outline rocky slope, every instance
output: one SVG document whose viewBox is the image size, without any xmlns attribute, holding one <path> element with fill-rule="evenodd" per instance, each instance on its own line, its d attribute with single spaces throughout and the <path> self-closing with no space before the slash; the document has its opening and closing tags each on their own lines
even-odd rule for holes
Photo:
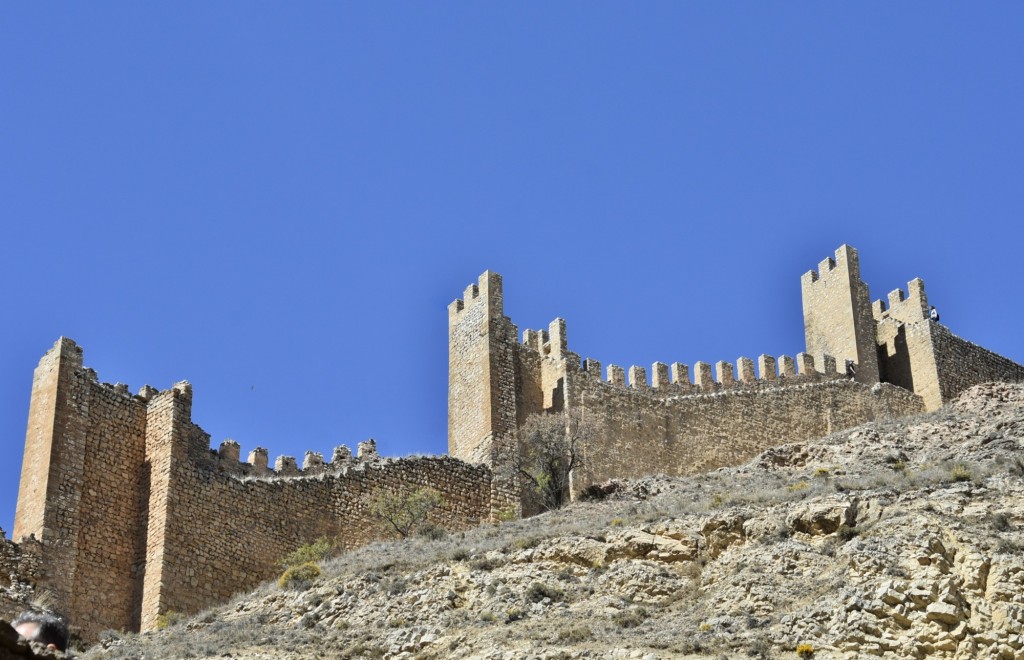
<svg viewBox="0 0 1024 660">
<path fill-rule="evenodd" d="M 811 443 L 775 447 L 747 465 L 690 478 L 650 478 L 625 484 L 601 502 L 578 502 L 565 510 L 437 539 L 373 545 L 326 562 L 322 577 L 299 589 L 283 590 L 273 584 L 154 634 L 108 636 L 87 658 L 231 657 L 236 658 L 585 658 L 798 657 L 833 658 L 865 657 L 1024 658 L 1024 386 L 994 384 L 976 387 L 939 412 L 893 423 L 870 424 Z"/>
</svg>

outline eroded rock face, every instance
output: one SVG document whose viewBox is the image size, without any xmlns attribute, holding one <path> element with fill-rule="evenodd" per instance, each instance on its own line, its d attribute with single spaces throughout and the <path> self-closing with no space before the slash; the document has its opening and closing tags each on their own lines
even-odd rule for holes
<svg viewBox="0 0 1024 660">
<path fill-rule="evenodd" d="M 143 638 L 112 641 L 89 657 L 173 657 L 183 655 L 182 644 L 239 658 L 314 657 L 319 654 L 359 657 L 553 658 L 794 657 L 797 644 L 813 646 L 815 658 L 1024 658 L 1024 386 L 991 385 L 975 388 L 950 407 L 910 422 L 867 425 L 736 467 L 686 479 L 651 477 L 636 481 L 602 503 L 580 504 L 524 521 L 488 526 L 443 540 L 375 546 L 350 553 L 324 569 L 327 577 L 303 591 L 282 591 L 273 586 L 186 624 L 186 636 L 173 629 Z"/>
</svg>

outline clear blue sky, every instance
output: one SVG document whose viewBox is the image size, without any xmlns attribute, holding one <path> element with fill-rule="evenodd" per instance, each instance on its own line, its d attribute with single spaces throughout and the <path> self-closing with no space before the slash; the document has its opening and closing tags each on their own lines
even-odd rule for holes
<svg viewBox="0 0 1024 660">
<path fill-rule="evenodd" d="M 521 3 L 109 3 L 0 6 L 0 267 L 5 317 L 0 327 L 0 527 L 11 532 L 33 367 L 59 335 L 74 337 L 103 381 L 164 387 L 185 378 L 195 385 L 194 417 L 214 438 L 296 455 L 374 437 L 387 455 L 446 451 L 446 305 L 486 268 L 505 275 L 506 311 L 522 329 L 566 317 L 571 349 L 606 363 L 692 362 L 798 352 L 803 346 L 798 277 L 846 241 L 857 247 L 875 299 L 919 275 L 952 331 L 1023 362 L 1020 245 L 1024 212 L 1024 4 L 1018 3 Z"/>
</svg>

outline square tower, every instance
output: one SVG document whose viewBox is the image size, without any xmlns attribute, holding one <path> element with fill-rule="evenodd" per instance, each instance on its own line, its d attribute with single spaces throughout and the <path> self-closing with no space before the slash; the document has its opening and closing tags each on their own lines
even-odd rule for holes
<svg viewBox="0 0 1024 660">
<path fill-rule="evenodd" d="M 808 271 L 801 278 L 806 347 L 806 352 L 812 355 L 817 363 L 823 364 L 824 355 L 829 355 L 836 359 L 840 372 L 848 361 L 853 361 L 857 381 L 868 384 L 877 383 L 879 379 L 875 324 L 867 284 L 860 279 L 858 253 L 853 247 L 844 244 L 836 250 L 834 259 L 828 258 L 821 262 L 817 271 Z"/>
</svg>

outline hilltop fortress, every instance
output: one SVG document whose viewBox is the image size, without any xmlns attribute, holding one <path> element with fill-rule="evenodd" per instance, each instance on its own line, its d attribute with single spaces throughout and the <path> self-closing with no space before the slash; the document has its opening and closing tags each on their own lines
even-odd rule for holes
<svg viewBox="0 0 1024 660">
<path fill-rule="evenodd" d="M 796 356 L 763 356 L 731 362 L 689 365 L 657 363 L 646 369 L 611 365 L 603 378 L 600 363 L 569 351 L 565 320 L 557 319 L 545 330 L 522 333 L 504 314 L 500 275 L 488 271 L 449 307 L 448 456 L 381 460 L 372 442 L 361 443 L 355 455 L 343 445 L 328 460 L 308 451 L 301 468 L 292 457 L 279 457 L 271 468 L 266 449 L 256 448 L 242 462 L 239 445 L 228 439 L 212 450 L 209 435 L 191 420 L 192 387 L 185 381 L 161 392 L 146 385 L 133 395 L 126 386 L 101 383 L 93 370 L 84 367 L 82 348 L 63 337 L 44 355 L 35 371 L 13 540 L 0 539 L 0 619 L 22 608 L 27 589 L 45 590 L 87 641 L 105 629 L 149 630 L 166 611 L 194 612 L 277 575 L 279 559 L 303 543 L 326 535 L 351 548 L 381 535 L 368 507 L 374 495 L 435 488 L 444 500 L 432 521 L 454 531 L 502 516 L 524 514 L 521 493 L 503 465 L 516 450 L 516 431 L 532 413 L 569 410 L 594 421 L 599 433 L 586 448 L 586 466 L 573 476 L 573 490 L 614 477 L 694 473 L 743 462 L 772 446 L 821 436 L 871 420 L 895 418 L 935 409 L 971 385 L 991 380 L 1024 381 L 1024 367 L 958 337 L 929 317 L 923 281 L 916 279 L 872 306 L 854 248 L 844 246 L 801 279 L 807 351 Z"/>
</svg>

